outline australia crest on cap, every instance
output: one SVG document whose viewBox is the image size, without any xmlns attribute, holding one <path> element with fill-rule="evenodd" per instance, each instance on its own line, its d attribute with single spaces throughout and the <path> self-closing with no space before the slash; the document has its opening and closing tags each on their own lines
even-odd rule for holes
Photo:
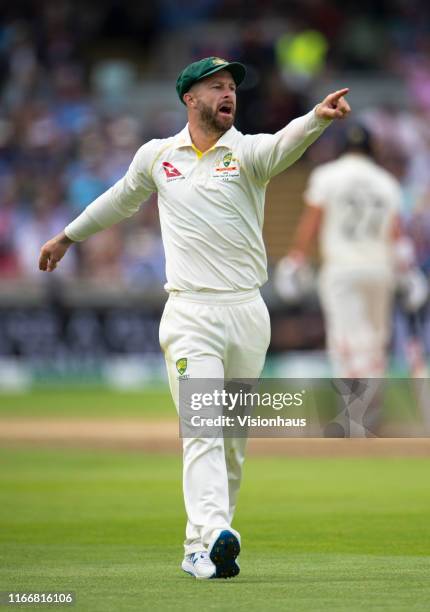
<svg viewBox="0 0 430 612">
<path fill-rule="evenodd" d="M 228 62 L 222 58 L 216 57 L 212 60 L 213 65 L 220 65 L 227 64 Z"/>
</svg>

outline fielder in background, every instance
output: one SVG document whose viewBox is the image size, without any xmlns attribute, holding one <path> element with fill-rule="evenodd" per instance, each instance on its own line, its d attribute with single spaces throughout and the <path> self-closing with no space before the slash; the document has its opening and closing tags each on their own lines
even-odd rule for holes
<svg viewBox="0 0 430 612">
<path fill-rule="evenodd" d="M 350 110 L 344 96 L 348 89 L 332 93 L 306 115 L 293 121 L 275 134 L 243 135 L 233 127 L 236 109 L 236 88 L 245 77 L 245 66 L 211 56 L 187 66 L 177 78 L 176 89 L 180 100 L 186 107 L 189 122 L 180 133 L 169 138 L 149 141 L 138 150 L 125 176 L 97 199 L 61 233 L 42 247 L 39 265 L 41 270 L 52 271 L 73 242 L 80 241 L 134 214 L 153 192 L 157 192 L 162 234 L 165 251 L 168 300 L 160 323 L 160 343 L 164 353 L 172 396 L 179 411 L 179 382 L 185 378 L 211 379 L 258 378 L 262 370 L 270 337 L 270 319 L 259 289 L 267 279 L 267 261 L 262 235 L 265 193 L 269 179 L 294 163 L 334 119 L 342 119 Z M 182 569 L 197 578 L 233 577 L 239 573 L 240 534 L 231 527 L 241 480 L 246 440 L 197 437 L 183 438 L 183 490 L 188 520 Z"/>
<path fill-rule="evenodd" d="M 296 232 L 292 250 L 278 265 L 275 274 L 275 283 L 280 294 L 292 274 L 296 274 L 304 267 L 313 244 L 319 242 L 321 258 L 319 281 L 319 293 L 325 321 L 327 347 L 332 366 L 333 376 L 343 378 L 382 378 L 386 370 L 387 346 L 390 338 L 393 296 L 400 276 L 402 285 L 412 284 L 415 274 L 413 245 L 402 233 L 399 215 L 402 195 L 398 180 L 374 161 L 370 133 L 360 124 L 351 124 L 345 131 L 342 156 L 336 160 L 319 166 L 311 173 L 304 197 L 306 206 Z"/>
</svg>

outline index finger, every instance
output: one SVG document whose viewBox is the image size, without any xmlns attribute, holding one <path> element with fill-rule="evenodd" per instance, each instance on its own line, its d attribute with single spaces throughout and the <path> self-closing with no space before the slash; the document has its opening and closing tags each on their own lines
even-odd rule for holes
<svg viewBox="0 0 430 612">
<path fill-rule="evenodd" d="M 336 101 L 349 92 L 349 88 L 343 88 L 343 89 L 335 91 L 327 96 L 328 97 L 330 101 Z"/>
</svg>

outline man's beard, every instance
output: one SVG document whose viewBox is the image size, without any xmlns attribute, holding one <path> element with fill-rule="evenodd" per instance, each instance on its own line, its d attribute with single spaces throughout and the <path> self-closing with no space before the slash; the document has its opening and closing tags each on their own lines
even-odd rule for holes
<svg viewBox="0 0 430 612">
<path fill-rule="evenodd" d="M 209 132 L 222 133 L 226 132 L 232 126 L 234 122 L 235 115 L 234 110 L 228 119 L 228 121 L 223 120 L 217 116 L 217 111 L 213 111 L 212 108 L 200 100 L 197 104 L 197 108 L 200 112 L 200 121 L 201 125 L 205 131 Z"/>
</svg>

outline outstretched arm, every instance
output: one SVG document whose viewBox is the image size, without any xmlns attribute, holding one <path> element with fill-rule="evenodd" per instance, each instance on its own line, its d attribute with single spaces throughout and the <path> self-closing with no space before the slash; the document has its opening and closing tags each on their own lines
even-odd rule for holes
<svg viewBox="0 0 430 612">
<path fill-rule="evenodd" d="M 268 182 L 270 178 L 284 170 L 300 158 L 305 151 L 323 132 L 330 124 L 332 120 L 343 119 L 350 113 L 351 109 L 344 97 L 348 92 L 348 87 L 330 94 L 310 112 L 305 115 L 294 120 L 275 134 L 261 134 L 250 137 L 253 141 L 251 164 L 257 180 L 263 184 Z"/>
<path fill-rule="evenodd" d="M 153 141 L 141 147 L 135 156 L 125 176 L 93 202 L 59 234 L 44 244 L 41 250 L 39 261 L 39 270 L 52 272 L 73 242 L 79 242 L 100 231 L 111 226 L 132 215 L 138 211 L 142 202 L 148 199 L 151 194 L 156 190 L 151 174 L 151 165 L 154 152 Z"/>
</svg>

